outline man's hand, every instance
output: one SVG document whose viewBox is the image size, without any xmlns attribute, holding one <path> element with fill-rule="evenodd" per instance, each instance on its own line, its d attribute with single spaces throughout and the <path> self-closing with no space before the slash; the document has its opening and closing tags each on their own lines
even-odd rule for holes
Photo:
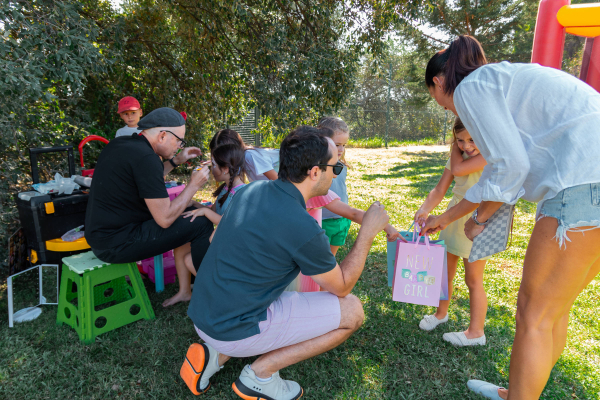
<svg viewBox="0 0 600 400">
<path fill-rule="evenodd" d="M 190 159 L 195 158 L 202 155 L 202 153 L 200 149 L 196 147 L 186 147 L 174 157 L 174 162 L 179 165 L 184 163 Z"/>
<path fill-rule="evenodd" d="M 192 173 L 189 181 L 189 185 L 199 188 L 205 184 L 208 180 L 209 174 L 209 170 L 208 166 L 205 166 L 200 169 L 195 169 Z"/>
<path fill-rule="evenodd" d="M 480 234 L 481 234 L 485 227 L 485 226 L 481 225 L 477 225 L 472 218 L 469 218 L 467 222 L 465 223 L 464 230 L 465 234 L 469 240 L 473 241 L 474 237 L 475 237 Z"/>
<path fill-rule="evenodd" d="M 372 239 L 381 231 L 385 228 L 389 221 L 389 217 L 386 212 L 384 206 L 379 203 L 381 202 L 375 201 L 369 208 L 366 212 L 363 218 L 361 227 L 359 232 L 363 232 L 366 234 Z"/>
</svg>

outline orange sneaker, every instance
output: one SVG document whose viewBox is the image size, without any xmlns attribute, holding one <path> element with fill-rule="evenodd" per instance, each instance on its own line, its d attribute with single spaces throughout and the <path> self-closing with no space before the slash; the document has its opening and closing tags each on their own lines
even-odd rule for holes
<svg viewBox="0 0 600 400">
<path fill-rule="evenodd" d="M 189 348 L 182 366 L 180 370 L 180 375 L 187 385 L 193 394 L 198 395 L 205 393 L 210 387 L 209 379 L 222 368 L 218 364 L 218 359 L 219 353 L 215 350 L 205 343 L 194 343 Z"/>
</svg>

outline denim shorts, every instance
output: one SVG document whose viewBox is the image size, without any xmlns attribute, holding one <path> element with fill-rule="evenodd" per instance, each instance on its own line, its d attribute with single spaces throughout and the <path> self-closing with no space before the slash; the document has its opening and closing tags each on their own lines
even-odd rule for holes
<svg viewBox="0 0 600 400">
<path fill-rule="evenodd" d="M 566 233 L 571 232 L 583 232 L 594 229 L 600 228 L 600 183 L 592 183 L 570 187 L 559 192 L 555 197 L 544 202 L 540 211 L 540 219 L 544 217 L 551 217 L 556 218 L 559 224 L 556 234 L 554 238 L 558 241 L 560 247 L 566 246 L 566 241 L 571 241 Z M 583 230 L 582 227 L 588 227 Z"/>
</svg>

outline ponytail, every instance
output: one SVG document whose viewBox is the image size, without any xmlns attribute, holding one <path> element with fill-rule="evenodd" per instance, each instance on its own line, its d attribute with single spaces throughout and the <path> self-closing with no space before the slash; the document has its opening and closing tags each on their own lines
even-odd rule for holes
<svg viewBox="0 0 600 400">
<path fill-rule="evenodd" d="M 433 78 L 440 75 L 444 75 L 444 85 L 443 89 L 445 94 L 453 94 L 456 88 L 461 81 L 472 72 L 483 65 L 487 64 L 487 60 L 481 44 L 474 37 L 466 35 L 461 35 L 454 40 L 447 49 L 442 50 L 434 55 L 428 63 L 425 76 L 426 84 L 429 87 L 434 86 Z"/>
</svg>

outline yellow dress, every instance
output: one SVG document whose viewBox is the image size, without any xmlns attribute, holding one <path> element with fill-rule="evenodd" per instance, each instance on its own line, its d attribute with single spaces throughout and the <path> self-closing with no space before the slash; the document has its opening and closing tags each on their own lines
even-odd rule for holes
<svg viewBox="0 0 600 400">
<path fill-rule="evenodd" d="M 470 254 L 472 243 L 466 236 L 464 232 L 464 225 L 471 216 L 470 213 L 448 225 L 445 230 L 441 231 L 439 238 L 445 241 L 447 252 L 463 258 L 468 258 Z M 447 210 L 460 202 L 464 197 L 467 191 L 478 182 L 482 174 L 482 170 L 468 175 L 454 177 L 455 186 L 452 191 L 453 197 L 448 205 Z M 450 158 L 445 168 L 450 170 Z M 463 153 L 464 160 L 470 158 Z"/>
</svg>

